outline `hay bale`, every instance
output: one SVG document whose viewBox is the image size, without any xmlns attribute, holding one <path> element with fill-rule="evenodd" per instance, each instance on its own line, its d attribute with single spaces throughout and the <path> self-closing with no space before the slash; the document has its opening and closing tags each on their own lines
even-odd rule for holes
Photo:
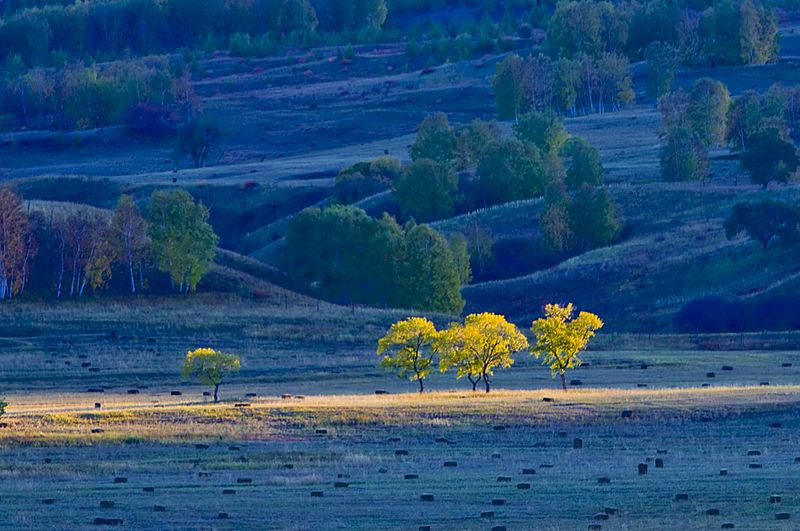
<svg viewBox="0 0 800 531">
<path fill-rule="evenodd" d="M 98 402 L 97 401 L 94 405 L 95 409 L 100 409 L 102 406 L 102 404 Z"/>
<path fill-rule="evenodd" d="M 336 481 L 338 482 L 334 482 L 334 488 L 345 488 L 349 487 L 349 483 L 348 482 L 340 481 Z"/>
<path fill-rule="evenodd" d="M 102 500 L 104 501 L 100 501 L 100 507 L 103 508 L 114 508 L 115 503 L 113 501 L 107 500 Z"/>
<path fill-rule="evenodd" d="M 640 388 L 644 388 L 648 387 L 648 384 L 644 383 L 637 383 L 637 387 Z"/>
<path fill-rule="evenodd" d="M 719 474 L 721 476 L 727 476 L 728 474 L 728 470 L 726 469 L 720 469 Z"/>
<path fill-rule="evenodd" d="M 780 513 L 776 513 L 775 518 L 777 520 L 789 520 L 791 517 L 790 513 L 786 512 L 782 512 Z"/>
<path fill-rule="evenodd" d="M 604 512 L 610 516 L 616 515 L 619 513 L 619 509 L 614 507 L 604 507 Z"/>
<path fill-rule="evenodd" d="M 491 527 L 491 531 L 507 531 L 507 530 L 506 526 L 500 525 L 496 526 Z"/>
<path fill-rule="evenodd" d="M 536 470 L 533 468 L 525 468 L 522 470 L 522 474 L 525 475 L 534 475 L 536 474 Z"/>
<path fill-rule="evenodd" d="M 154 487 L 143 487 L 142 490 L 142 492 L 146 492 L 150 493 L 154 492 Z"/>
<path fill-rule="evenodd" d="M 772 494 L 774 495 L 770 495 L 769 499 L 769 503 L 773 504 L 778 503 L 780 503 L 782 500 L 781 496 L 776 494 Z"/>
<path fill-rule="evenodd" d="M 47 499 L 43 499 L 42 502 L 45 505 L 51 505 L 55 503 L 55 499 L 51 498 L 45 498 Z"/>
<path fill-rule="evenodd" d="M 733 367 L 732 366 L 724 365 L 721 368 L 722 371 L 733 371 Z"/>
<path fill-rule="evenodd" d="M 93 428 L 92 430 L 91 428 L 91 433 L 96 434 L 104 433 L 104 430 L 100 428 Z"/>
<path fill-rule="evenodd" d="M 127 483 L 128 479 L 125 477 L 115 477 L 114 479 L 114 483 L 117 484 Z"/>
<path fill-rule="evenodd" d="M 494 459 L 499 459 L 501 458 L 501 454 L 497 453 L 494 453 L 490 456 Z"/>
<path fill-rule="evenodd" d="M 234 495 L 236 494 L 236 490 L 232 489 L 223 489 L 222 494 L 225 495 Z"/>
<path fill-rule="evenodd" d="M 621 413 L 621 418 L 632 418 L 633 412 L 632 410 L 623 410 Z"/>
<path fill-rule="evenodd" d="M 517 485 L 517 489 L 520 490 L 530 490 L 531 486 L 531 484 L 529 483 L 518 483 Z"/>
<path fill-rule="evenodd" d="M 770 385 L 768 381 L 764 381 L 759 383 L 760 386 L 768 386 Z"/>
<path fill-rule="evenodd" d="M 688 501 L 689 497 L 687 493 L 677 493 L 675 497 L 675 501 Z"/>
<path fill-rule="evenodd" d="M 400 440 L 400 438 L 398 437 L 391 437 L 387 440 L 390 442 L 399 442 Z"/>
<path fill-rule="evenodd" d="M 642 370 L 646 370 L 648 368 L 648 364 L 644 363 L 643 362 L 640 366 L 641 371 Z"/>
<path fill-rule="evenodd" d="M 729 523 L 724 523 L 721 525 L 721 529 L 733 529 L 735 528 L 735 524 L 731 523 L 727 522 Z"/>
<path fill-rule="evenodd" d="M 493 511 L 482 511 L 480 515 L 481 518 L 492 518 L 495 516 L 495 512 Z"/>
<path fill-rule="evenodd" d="M 92 393 L 104 393 L 104 389 L 102 388 L 89 388 L 88 387 L 87 392 Z"/>
<path fill-rule="evenodd" d="M 575 438 L 573 441 L 573 449 L 579 449 L 583 448 L 583 440 L 579 438 Z"/>
<path fill-rule="evenodd" d="M 540 468 L 552 468 L 555 466 L 551 464 L 542 464 L 541 463 Z"/>
<path fill-rule="evenodd" d="M 384 474 L 388 472 L 388 469 L 381 467 L 383 468 L 379 468 L 378 472 L 382 474 Z"/>
<path fill-rule="evenodd" d="M 534 443 L 533 447 L 536 448 L 546 448 L 547 446 L 547 444 L 543 442 L 536 442 L 538 443 Z"/>
<path fill-rule="evenodd" d="M 217 516 L 218 519 L 228 519 L 229 517 L 229 513 L 225 512 L 219 512 Z"/>
<path fill-rule="evenodd" d="M 252 478 L 237 478 L 236 482 L 238 483 L 236 484 L 252 484 Z"/>
<path fill-rule="evenodd" d="M 602 530 L 602 525 L 598 524 L 591 524 L 588 526 L 588 530 L 591 531 L 598 531 Z"/>
<path fill-rule="evenodd" d="M 420 500 L 423 501 L 434 501 L 434 495 L 425 493 L 420 495 Z"/>
<path fill-rule="evenodd" d="M 569 385 L 572 386 L 582 386 L 582 381 L 579 379 L 571 379 Z"/>
<path fill-rule="evenodd" d="M 782 363 L 781 366 L 783 368 L 787 368 L 792 367 L 792 363 L 791 363 L 785 362 L 787 363 Z"/>
<path fill-rule="evenodd" d="M 759 469 L 763 468 L 763 465 L 759 463 L 750 463 L 748 466 L 748 468 L 753 469 Z"/>
<path fill-rule="evenodd" d="M 234 406 L 236 408 L 245 408 L 250 407 L 251 404 L 249 403 L 235 403 Z"/>
<path fill-rule="evenodd" d="M 426 526 L 419 526 L 419 531 L 431 531 L 431 526 L 430 526 L 424 525 Z"/>
<path fill-rule="evenodd" d="M 110 526 L 115 525 L 122 525 L 123 522 L 122 519 L 116 518 L 102 518 L 98 517 L 93 520 L 94 525 L 106 525 Z"/>
<path fill-rule="evenodd" d="M 337 478 L 342 479 L 349 479 L 350 477 L 350 475 L 349 474 L 339 473 L 337 474 Z"/>
<path fill-rule="evenodd" d="M 762 455 L 760 451 L 756 450 L 751 450 L 747 452 L 747 456 L 758 456 Z"/>
<path fill-rule="evenodd" d="M 137 389 L 128 389 L 127 392 L 127 394 L 134 395 L 138 394 L 141 392 Z"/>
<path fill-rule="evenodd" d="M 314 430 L 316 431 L 314 432 L 319 435 L 324 435 L 328 433 L 327 429 L 320 429 L 322 428 Z"/>
<path fill-rule="evenodd" d="M 646 475 L 648 472 L 648 465 L 644 463 L 640 463 L 639 465 L 638 463 L 638 474 L 641 475 Z"/>
<path fill-rule="evenodd" d="M 502 506 L 506 504 L 506 500 L 501 498 L 496 498 L 498 499 L 492 499 L 491 501 L 491 505 L 496 506 Z"/>
<path fill-rule="evenodd" d="M 664 463 L 663 459 L 660 458 L 656 458 L 655 461 L 655 468 L 664 468 Z"/>
<path fill-rule="evenodd" d="M 397 449 L 399 450 L 395 450 L 395 455 L 398 456 L 408 456 L 410 451 L 402 449 Z"/>
<path fill-rule="evenodd" d="M 50 458 L 45 458 L 44 461 L 45 464 L 50 464 L 52 463 L 52 459 Z"/>
<path fill-rule="evenodd" d="M 171 397 L 172 396 L 181 396 L 182 394 L 182 392 L 180 391 L 174 390 L 170 392 Z"/>
<path fill-rule="evenodd" d="M 599 477 L 597 481 L 598 484 L 610 484 L 611 482 L 610 478 L 606 477 Z"/>
<path fill-rule="evenodd" d="M 247 394 L 246 392 L 246 397 L 251 397 L 249 398 L 256 397 L 257 397 L 257 393 L 253 392 L 248 392 Z"/>
<path fill-rule="evenodd" d="M 513 479 L 509 476 L 498 476 L 497 478 L 497 482 L 511 482 L 511 479 Z"/>
<path fill-rule="evenodd" d="M 554 402 L 554 399 L 549 397 L 543 397 L 542 401 L 545 402 Z"/>
<path fill-rule="evenodd" d="M 203 397 L 209 397 L 211 396 L 211 392 L 209 391 L 204 391 L 202 394 Z"/>
<path fill-rule="evenodd" d="M 312 496 L 310 497 L 323 497 L 323 491 L 311 491 L 310 495 Z"/>
<path fill-rule="evenodd" d="M 166 511 L 166 507 L 163 505 L 159 505 L 157 504 L 153 506 L 153 511 L 156 512 L 164 512 Z"/>
<path fill-rule="evenodd" d="M 204 450 L 209 448 L 209 445 L 205 444 L 195 444 L 195 449 L 199 449 Z"/>
<path fill-rule="evenodd" d="M 707 372 L 706 375 L 707 378 L 715 378 L 715 373 L 713 372 Z"/>
<path fill-rule="evenodd" d="M 385 390 L 381 389 L 379 389 L 375 391 L 376 396 L 377 395 L 385 395 L 389 394 L 389 392 Z"/>
<path fill-rule="evenodd" d="M 782 428 L 782 423 L 778 422 L 773 422 L 769 424 L 770 429 L 771 428 Z"/>
<path fill-rule="evenodd" d="M 709 516 L 718 516 L 721 514 L 720 513 L 719 509 L 714 508 L 710 508 L 705 511 L 705 514 Z"/>
<path fill-rule="evenodd" d="M 419 478 L 418 474 L 405 474 L 404 477 L 405 480 L 415 480 Z"/>
</svg>

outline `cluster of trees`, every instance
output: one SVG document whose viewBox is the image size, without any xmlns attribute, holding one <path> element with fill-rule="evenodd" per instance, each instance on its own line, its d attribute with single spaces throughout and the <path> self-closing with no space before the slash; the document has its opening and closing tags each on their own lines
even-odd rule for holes
<svg viewBox="0 0 800 531">
<path fill-rule="evenodd" d="M 767 187 L 770 182 L 786 182 L 795 172 L 800 162 L 792 139 L 800 138 L 800 86 L 788 87 L 774 84 L 764 96 L 750 91 L 732 101 L 726 87 L 720 81 L 704 78 L 696 81 L 689 93 L 683 90 L 668 93 L 659 100 L 662 122 L 660 134 L 662 139 L 661 162 L 662 175 L 665 180 L 701 180 L 707 176 L 709 169 L 708 152 L 710 148 L 728 143 L 739 153 L 741 166 L 749 175 L 752 182 Z"/>
<path fill-rule="evenodd" d="M 702 66 L 753 64 L 762 64 L 775 60 L 777 52 L 777 26 L 774 13 L 757 0 L 686 1 L 652 0 L 641 2 L 620 2 L 577 0 L 558 1 L 554 13 L 547 23 L 549 47 L 562 55 L 573 57 L 585 54 L 596 57 L 603 53 L 625 54 L 632 59 L 639 59 L 646 55 L 646 50 L 653 42 L 659 47 L 668 47 L 683 64 Z"/>
<path fill-rule="evenodd" d="M 210 267 L 216 252 L 217 237 L 208 223 L 209 209 L 195 202 L 186 191 L 153 192 L 143 217 L 131 196 L 121 196 L 112 214 L 88 208 L 80 208 L 64 213 L 25 211 L 22 199 L 8 188 L 1 188 L 0 193 L 0 300 L 17 297 L 34 283 L 43 289 L 51 289 L 57 297 L 82 297 L 88 288 L 96 290 L 106 285 L 115 270 L 123 270 L 129 279 L 131 294 L 141 290 L 145 283 L 145 269 L 151 264 L 161 271 L 169 274 L 173 288 L 182 294 L 195 289 L 197 284 Z"/>
<path fill-rule="evenodd" d="M 617 110 L 634 99 L 629 61 L 623 54 L 606 52 L 595 56 L 585 54 L 574 57 L 563 55 L 555 59 L 542 54 L 524 59 L 514 53 L 498 64 L 493 82 L 497 111 L 500 119 L 514 119 L 531 110 L 550 111 L 574 116 L 584 114 Z"/>
<path fill-rule="evenodd" d="M 744 232 L 750 238 L 758 243 L 766 253 L 769 243 L 776 239 L 780 240 L 786 243 L 797 243 L 800 239 L 800 207 L 792 204 L 771 200 L 764 200 L 753 202 L 741 202 L 734 205 L 730 216 L 724 223 L 727 239 L 732 239 Z"/>
<path fill-rule="evenodd" d="M 86 66 L 80 63 L 70 64 L 55 70 L 37 68 L 25 71 L 21 68 L 8 69 L 2 83 L 0 98 L 0 114 L 12 115 L 18 126 L 33 129 L 88 129 L 112 125 L 127 124 L 136 131 L 154 136 L 173 132 L 179 119 L 191 115 L 197 110 L 198 102 L 189 83 L 188 74 L 179 62 L 172 66 L 165 57 L 137 60 L 117 61 L 104 66 Z"/>
<path fill-rule="evenodd" d="M 548 304 L 545 308 L 545 316 L 533 321 L 531 330 L 536 342 L 530 346 L 527 337 L 503 316 L 491 313 L 470 314 L 462 323 L 451 323 L 448 328 L 438 331 L 432 322 L 425 318 L 413 317 L 395 323 L 378 343 L 377 353 L 382 356 L 381 366 L 396 373 L 400 378 L 418 382 L 420 392 L 424 392 L 424 380 L 437 366 L 442 373 L 454 369 L 458 380 L 465 377 L 471 382 L 473 391 L 482 380 L 486 391 L 490 392 L 490 381 L 496 369 L 510 367 L 514 364 L 513 354 L 528 348 L 537 359 L 542 357 L 542 364 L 550 367 L 553 377 L 560 376 L 563 388 L 566 392 L 566 371 L 581 365 L 580 353 L 603 323 L 594 313 L 581 312 L 575 317 L 573 305 Z"/>
<path fill-rule="evenodd" d="M 319 31 L 339 32 L 378 28 L 383 25 L 388 12 L 386 0 L 352 0 L 337 2 L 314 0 L 112 0 L 101 2 L 54 3 L 50 5 L 21 10 L 5 17 L 0 22 L 0 58 L 17 53 L 28 66 L 55 64 L 68 60 L 93 58 L 97 60 L 113 59 L 127 53 L 140 56 L 167 52 L 183 48 L 221 49 L 234 35 L 262 36 L 274 42 L 313 42 Z"/>
<path fill-rule="evenodd" d="M 390 307 L 411 308 L 459 314 L 464 304 L 459 290 L 471 277 L 466 245 L 464 238 L 456 238 L 449 242 L 430 226 L 411 222 L 401 226 L 387 213 L 380 219 L 371 218 L 361 209 L 351 206 L 334 205 L 323 209 L 309 207 L 293 217 L 289 225 L 283 259 L 285 269 L 296 280 L 309 288 L 319 296 L 342 303 L 362 303 Z"/>
</svg>

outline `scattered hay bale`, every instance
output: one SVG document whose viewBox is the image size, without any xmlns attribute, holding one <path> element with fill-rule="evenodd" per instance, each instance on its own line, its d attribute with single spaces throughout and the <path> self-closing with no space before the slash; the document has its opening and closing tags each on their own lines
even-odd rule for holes
<svg viewBox="0 0 800 531">
<path fill-rule="evenodd" d="M 432 494 L 421 494 L 420 496 L 420 500 L 423 501 L 434 501 L 434 495 Z"/>
<path fill-rule="evenodd" d="M 375 394 L 378 395 L 385 395 L 389 394 L 389 392 L 385 390 L 381 389 L 377 389 L 379 390 L 375 390 Z"/>
<path fill-rule="evenodd" d="M 94 405 L 95 410 L 96 409 L 100 409 L 102 406 L 102 404 L 98 402 L 97 401 Z"/>
<path fill-rule="evenodd" d="M 787 363 L 782 363 L 781 366 L 783 368 L 787 368 L 792 367 L 792 363 L 791 363 L 785 362 Z"/>
<path fill-rule="evenodd" d="M 93 520 L 94 525 L 106 525 L 110 526 L 115 525 L 122 525 L 123 522 L 122 519 L 116 518 L 102 518 L 98 517 Z"/>
<path fill-rule="evenodd" d="M 246 397 L 257 397 L 257 393 L 253 392 L 248 392 L 247 394 L 246 392 Z"/>
<path fill-rule="evenodd" d="M 772 428 L 782 428 L 782 423 L 778 422 L 771 422 L 773 423 L 769 423 L 769 427 Z"/>
<path fill-rule="evenodd" d="M 655 461 L 655 468 L 664 468 L 664 463 L 663 459 L 660 458 L 656 458 Z"/>
<path fill-rule="evenodd" d="M 720 513 L 719 509 L 714 508 L 710 508 L 705 511 L 705 514 L 709 516 L 718 516 L 721 514 Z"/>
<path fill-rule="evenodd" d="M 44 461 L 45 464 L 50 464 L 52 463 L 52 459 L 50 458 L 45 458 Z"/>
<path fill-rule="evenodd" d="M 551 464 L 542 464 L 541 463 L 540 468 L 552 468 L 555 466 Z"/>
<path fill-rule="evenodd" d="M 542 442 L 536 442 L 538 443 L 534 443 L 533 447 L 536 448 L 546 448 L 548 445 L 546 443 Z"/>
<path fill-rule="evenodd" d="M 497 478 L 497 482 L 511 482 L 512 478 L 509 476 L 498 476 Z"/>
<path fill-rule="evenodd" d="M 721 525 L 721 529 L 733 529 L 735 528 L 735 524 L 731 523 L 727 522 L 729 523 L 724 523 Z"/>
<path fill-rule="evenodd" d="M 534 475 L 536 474 L 536 470 L 532 468 L 525 468 L 522 470 L 522 474 L 525 475 Z"/>
<path fill-rule="evenodd" d="M 141 392 L 137 389 L 128 389 L 127 392 L 127 394 L 133 395 L 138 394 Z"/>
<path fill-rule="evenodd" d="M 439 437 L 435 439 L 436 444 L 437 443 L 444 443 L 446 444 L 450 442 L 447 438 L 441 437 Z"/>
<path fill-rule="evenodd" d="M 219 512 L 217 516 L 218 519 L 228 519 L 229 517 L 229 513 L 225 512 Z"/>
<path fill-rule="evenodd" d="M 399 450 L 395 450 L 395 455 L 398 456 L 408 456 L 410 451 L 402 449 L 397 449 Z"/>
<path fill-rule="evenodd" d="M 498 431 L 504 431 L 506 427 L 501 425 L 494 425 L 492 428 L 493 430 Z"/>
<path fill-rule="evenodd" d="M 644 370 L 648 369 L 648 364 L 644 363 L 643 362 L 640 366 L 641 371 L 642 370 Z"/>
<path fill-rule="evenodd" d="M 530 490 L 531 486 L 531 484 L 529 483 L 518 483 L 517 485 L 517 489 L 520 490 Z"/>
<path fill-rule="evenodd" d="M 195 447 L 195 449 L 200 449 L 204 450 L 209 448 L 209 445 L 200 443 L 194 445 Z"/>
<path fill-rule="evenodd" d="M 323 491 L 311 491 L 311 497 L 323 497 Z"/>
<path fill-rule="evenodd" d="M 757 450 L 751 450 L 747 452 L 747 456 L 760 456 L 761 454 L 761 452 Z"/>
<path fill-rule="evenodd" d="M 591 524 L 588 526 L 588 530 L 591 531 L 598 531 L 602 530 L 602 525 L 598 524 Z"/>
<path fill-rule="evenodd" d="M 644 383 L 637 383 L 637 387 L 640 388 L 644 388 L 648 387 L 648 384 Z"/>
<path fill-rule="evenodd" d="M 104 389 L 102 388 L 89 388 L 88 387 L 87 392 L 92 393 L 104 393 Z"/>
<path fill-rule="evenodd" d="M 163 505 L 159 505 L 157 504 L 153 506 L 153 511 L 156 512 L 164 512 L 166 511 L 166 507 Z"/>
<path fill-rule="evenodd" d="M 338 481 L 336 482 L 334 482 L 334 488 L 345 488 L 349 487 L 349 483 L 348 482 Z"/>
<path fill-rule="evenodd" d="M 579 379 L 571 379 L 569 385 L 572 386 L 582 386 L 582 381 Z"/>
<path fill-rule="evenodd" d="M 418 474 L 405 474 L 404 477 L 405 480 L 415 480 L 419 478 Z"/>
<path fill-rule="evenodd" d="M 321 428 L 315 430 L 315 433 L 319 435 L 324 435 L 328 433 L 327 429 L 323 429 Z"/>
<path fill-rule="evenodd" d="M 127 477 L 115 477 L 114 479 L 114 483 L 117 484 L 121 484 L 129 482 Z"/>
<path fill-rule="evenodd" d="M 759 469 L 763 468 L 763 465 L 759 463 L 752 463 L 748 465 L 748 468 L 753 469 Z"/>
<path fill-rule="evenodd" d="M 760 382 L 759 386 L 768 386 L 770 385 L 768 381 L 763 381 L 765 382 Z"/>
<path fill-rule="evenodd" d="M 426 526 L 419 526 L 418 530 L 421 531 L 431 531 L 431 526 L 424 525 Z"/>
<path fill-rule="evenodd" d="M 610 478 L 606 477 L 599 477 L 597 481 L 598 484 L 610 484 L 611 482 Z"/>
<path fill-rule="evenodd" d="M 154 492 L 154 487 L 143 487 L 142 490 L 142 492 L 147 492 L 151 493 Z"/>
<path fill-rule="evenodd" d="M 47 499 L 43 499 L 42 502 L 45 505 L 51 505 L 55 503 L 55 499 L 51 498 L 45 498 Z"/>
<path fill-rule="evenodd" d="M 209 397 L 211 396 L 211 392 L 209 391 L 204 391 L 202 394 L 203 397 Z"/>
<path fill-rule="evenodd" d="M 623 410 L 621 413 L 621 418 L 632 418 L 633 412 L 632 410 Z"/>
<path fill-rule="evenodd" d="M 733 367 L 732 366 L 724 365 L 721 368 L 722 371 L 733 371 Z"/>
<path fill-rule="evenodd" d="M 687 493 L 677 493 L 675 497 L 675 501 L 688 501 L 689 497 Z"/>
<path fill-rule="evenodd" d="M 399 442 L 400 440 L 400 438 L 398 437 L 391 437 L 387 440 L 390 442 Z"/>
<path fill-rule="evenodd" d="M 180 391 L 176 391 L 174 390 L 170 392 L 171 397 L 172 396 L 181 396 L 182 394 L 182 392 Z"/>
<path fill-rule="evenodd" d="M 388 469 L 384 468 L 379 468 L 378 472 L 382 474 L 386 474 L 388 471 Z"/>
<path fill-rule="evenodd" d="M 727 476 L 728 474 L 728 470 L 726 469 L 720 469 L 719 474 L 721 476 Z"/>
<path fill-rule="evenodd" d="M 776 494 L 772 494 L 774 495 L 770 495 L 769 499 L 769 503 L 773 504 L 778 503 L 780 503 L 782 500 L 781 496 Z"/>
<path fill-rule="evenodd" d="M 502 456 L 498 453 L 494 453 L 490 456 L 494 459 L 500 459 L 501 457 Z"/>
<path fill-rule="evenodd" d="M 492 518 L 495 516 L 495 512 L 493 511 L 482 511 L 480 515 L 481 518 Z"/>
<path fill-rule="evenodd" d="M 800 457 L 795 457 L 794 463 L 795 462 L 796 464 L 800 464 Z"/>
<path fill-rule="evenodd" d="M 669 452 L 667 450 L 663 449 L 657 449 L 656 452 L 657 454 L 661 455 L 665 455 Z"/>
<path fill-rule="evenodd" d="M 496 498 L 498 499 L 492 499 L 491 501 L 491 505 L 496 506 L 502 506 L 506 504 L 506 500 L 501 498 Z"/>
<path fill-rule="evenodd" d="M 104 433 L 104 430 L 100 428 L 93 428 L 92 430 L 91 428 L 91 433 L 96 434 Z"/>
<path fill-rule="evenodd" d="M 780 513 L 776 513 L 775 518 L 777 520 L 789 520 L 791 517 L 790 513 L 786 512 L 782 512 Z"/>
<path fill-rule="evenodd" d="M 638 474 L 641 475 L 646 475 L 648 472 L 648 465 L 644 463 L 640 463 L 638 466 Z"/>
<path fill-rule="evenodd" d="M 113 501 L 107 500 L 102 500 L 104 501 L 100 501 L 100 507 L 103 508 L 114 508 L 115 503 Z"/>
<path fill-rule="evenodd" d="M 554 399 L 550 397 L 543 397 L 542 400 L 544 402 L 554 402 Z"/>
<path fill-rule="evenodd" d="M 237 484 L 252 484 L 252 478 L 237 478 Z"/>
<path fill-rule="evenodd" d="M 610 516 L 616 515 L 619 513 L 619 509 L 614 507 L 604 507 L 604 512 Z"/>
<path fill-rule="evenodd" d="M 507 530 L 506 526 L 500 525 L 496 526 L 491 527 L 491 531 L 507 531 Z"/>
<path fill-rule="evenodd" d="M 236 408 L 245 408 L 250 407 L 251 404 L 249 403 L 235 403 L 234 406 Z"/>
<path fill-rule="evenodd" d="M 575 438 L 573 441 L 573 449 L 579 449 L 583 448 L 583 440 L 579 438 Z"/>
<path fill-rule="evenodd" d="M 229 446 L 228 449 L 230 451 L 239 451 L 240 449 L 240 447 L 238 446 Z"/>
<path fill-rule="evenodd" d="M 347 479 L 351 478 L 349 474 L 339 473 L 337 475 L 337 478 L 343 479 L 341 478 Z"/>
<path fill-rule="evenodd" d="M 707 372 L 706 375 L 707 378 L 715 378 L 715 373 L 713 372 Z"/>
<path fill-rule="evenodd" d="M 236 494 L 236 490 L 232 489 L 223 489 L 222 494 L 225 495 L 234 495 Z"/>
</svg>

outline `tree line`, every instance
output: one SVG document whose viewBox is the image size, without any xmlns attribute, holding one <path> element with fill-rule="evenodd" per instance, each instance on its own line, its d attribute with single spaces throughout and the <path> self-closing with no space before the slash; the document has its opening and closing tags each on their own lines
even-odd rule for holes
<svg viewBox="0 0 800 531">
<path fill-rule="evenodd" d="M 514 363 L 513 354 L 526 349 L 550 369 L 553 377 L 560 376 L 563 391 L 567 390 L 566 371 L 582 364 L 580 353 L 604 322 L 596 315 L 582 310 L 577 316 L 571 303 L 566 305 L 548 304 L 545 308 L 545 316 L 532 322 L 531 331 L 536 341 L 531 346 L 526 336 L 503 316 L 491 313 L 469 314 L 463 322 L 452 323 L 444 330 L 438 330 L 430 320 L 420 317 L 413 317 L 396 322 L 378 342 L 377 354 L 382 356 L 380 366 L 395 373 L 399 378 L 418 382 L 420 394 L 424 391 L 424 379 L 438 366 L 439 372 L 456 371 L 456 379 L 467 378 L 475 391 L 479 383 L 483 382 L 486 394 L 490 392 L 494 370 L 511 367 Z"/>
<path fill-rule="evenodd" d="M 12 299 L 21 295 L 32 286 L 53 293 L 56 298 L 82 298 L 88 290 L 97 290 L 106 286 L 114 271 L 122 271 L 128 279 L 130 292 L 135 294 L 146 286 L 146 271 L 153 267 L 169 275 L 172 287 L 176 292 L 185 293 L 194 290 L 214 259 L 218 239 L 208 222 L 209 210 L 201 203 L 196 203 L 188 192 L 182 190 L 154 192 L 142 214 L 131 196 L 121 196 L 113 212 L 81 207 L 59 212 L 54 211 L 26 209 L 22 198 L 8 187 L 0 188 L 0 300 Z"/>
<path fill-rule="evenodd" d="M 176 50 L 205 48 L 211 50 L 225 48 L 233 35 L 246 34 L 253 37 L 265 35 L 274 42 L 311 43 L 319 39 L 318 31 L 341 32 L 382 27 L 388 12 L 385 0 L 352 0 L 344 2 L 327 2 L 319 0 L 111 0 L 102 2 L 53 3 L 49 5 L 21 10 L 4 17 L 0 23 L 0 58 L 18 55 L 27 66 L 50 65 L 73 60 L 110 60 L 127 53 L 140 56 L 164 53 Z"/>
</svg>

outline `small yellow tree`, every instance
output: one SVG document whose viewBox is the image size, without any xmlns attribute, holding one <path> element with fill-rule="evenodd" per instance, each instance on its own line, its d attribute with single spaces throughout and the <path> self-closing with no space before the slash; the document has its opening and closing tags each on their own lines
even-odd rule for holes
<svg viewBox="0 0 800 531">
<path fill-rule="evenodd" d="M 433 323 L 426 318 L 412 317 L 393 324 L 385 336 L 378 341 L 377 355 L 383 355 L 381 367 L 395 372 L 399 378 L 418 382 L 420 394 L 424 391 L 423 381 L 430 371 L 436 351 L 434 345 L 438 334 Z"/>
<path fill-rule="evenodd" d="M 240 371 L 240 360 L 238 356 L 216 351 L 210 348 L 200 348 L 188 352 L 186 358 L 182 371 L 183 378 L 190 378 L 195 377 L 200 383 L 214 386 L 214 401 L 218 402 L 218 389 L 224 377 L 232 373 Z"/>
<path fill-rule="evenodd" d="M 504 316 L 491 313 L 468 314 L 464 324 L 454 323 L 445 331 L 440 334 L 436 348 L 441 352 L 440 369 L 442 373 L 452 368 L 457 368 L 457 379 L 467 376 L 475 390 L 479 381 L 484 380 L 486 393 L 490 392 L 490 380 L 494 369 L 499 367 L 506 368 L 514 364 L 512 354 L 527 347 L 528 343 L 524 335 L 512 324 L 507 321 Z"/>
<path fill-rule="evenodd" d="M 543 356 L 542 364 L 550 367 L 553 377 L 560 373 L 563 390 L 567 390 L 565 374 L 567 369 L 575 368 L 583 364 L 579 354 L 586 346 L 597 330 L 603 326 L 603 322 L 597 315 L 587 312 L 580 312 L 576 318 L 572 318 L 574 306 L 570 303 L 565 306 L 554 304 L 548 304 L 545 308 L 545 317 L 535 320 L 532 324 L 532 330 L 536 338 L 536 342 L 533 346 L 531 352 L 537 359 Z"/>
</svg>

